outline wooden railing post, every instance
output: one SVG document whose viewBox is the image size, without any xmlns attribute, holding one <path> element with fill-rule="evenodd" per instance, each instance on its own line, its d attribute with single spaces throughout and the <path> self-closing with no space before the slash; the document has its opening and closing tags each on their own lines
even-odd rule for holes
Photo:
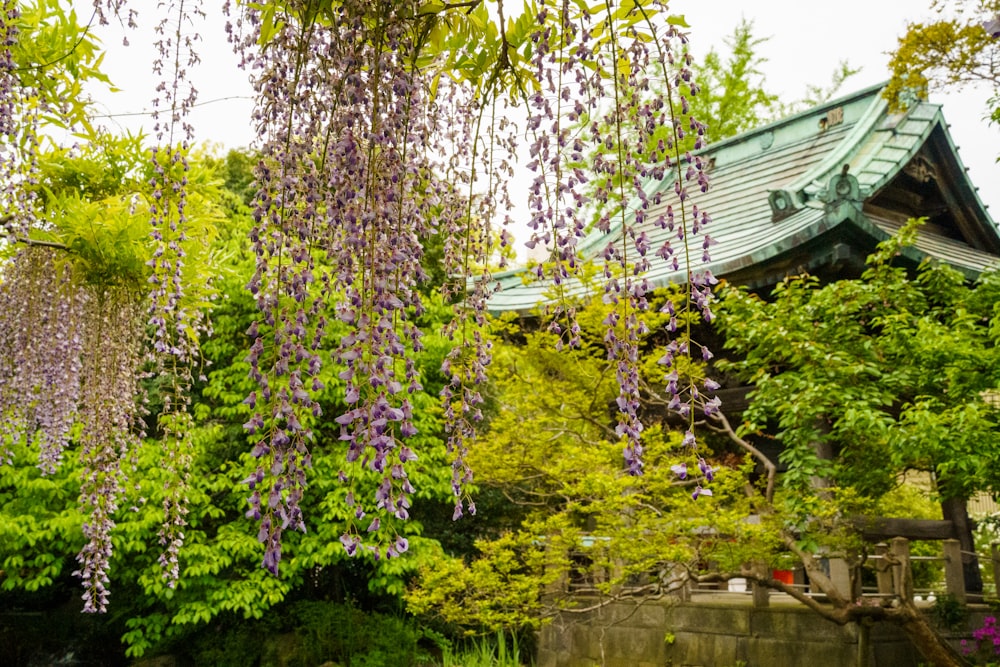
<svg viewBox="0 0 1000 667">
<path fill-rule="evenodd" d="M 893 591 L 892 572 L 889 564 L 885 557 L 889 552 L 888 546 L 884 543 L 880 543 L 875 546 L 875 554 L 880 557 L 875 562 L 876 577 L 878 593 L 885 596 L 892 595 Z"/>
<path fill-rule="evenodd" d="M 967 600 L 962 558 L 961 545 L 958 539 L 945 539 L 943 543 L 946 590 L 957 602 L 964 605 Z"/>
<path fill-rule="evenodd" d="M 909 539 L 897 537 L 890 541 L 890 551 L 895 561 L 892 566 L 893 587 L 895 594 L 904 600 L 912 603 L 914 593 L 910 557 Z"/>
<path fill-rule="evenodd" d="M 841 595 L 852 599 L 855 597 L 852 585 L 850 569 L 845 559 L 841 558 L 829 558 L 828 563 L 830 579 L 836 589 Z"/>
<path fill-rule="evenodd" d="M 765 608 L 769 606 L 770 596 L 770 590 L 767 586 L 761 585 L 755 577 L 751 582 L 752 602 L 754 608 Z M 771 568 L 766 563 L 758 562 L 753 564 L 753 569 L 757 577 L 766 578 L 772 576 Z"/>
</svg>

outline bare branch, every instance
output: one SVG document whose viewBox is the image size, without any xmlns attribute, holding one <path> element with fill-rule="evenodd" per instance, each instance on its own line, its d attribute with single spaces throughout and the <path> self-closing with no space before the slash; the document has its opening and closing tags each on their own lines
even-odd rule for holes
<svg viewBox="0 0 1000 667">
<path fill-rule="evenodd" d="M 849 605 L 850 601 L 843 596 L 824 571 L 821 565 L 812 554 L 800 548 L 793 537 L 786 534 L 783 538 L 785 546 L 799 558 L 803 565 L 811 583 L 821 590 L 835 607 L 843 608 Z"/>
<path fill-rule="evenodd" d="M 716 425 L 709 425 L 713 430 L 724 434 L 735 444 L 749 453 L 762 464 L 767 471 L 767 484 L 765 494 L 765 501 L 770 504 L 773 499 L 777 468 L 773 461 L 762 452 L 746 440 L 738 435 L 731 425 L 727 417 L 721 412 L 717 412 L 710 417 Z"/>
<path fill-rule="evenodd" d="M 12 233 L 7 235 L 7 238 L 16 243 L 20 243 L 34 247 L 44 247 L 67 251 L 69 250 L 69 247 L 62 243 L 57 242 L 32 239 L 29 237 L 18 236 Z"/>
</svg>

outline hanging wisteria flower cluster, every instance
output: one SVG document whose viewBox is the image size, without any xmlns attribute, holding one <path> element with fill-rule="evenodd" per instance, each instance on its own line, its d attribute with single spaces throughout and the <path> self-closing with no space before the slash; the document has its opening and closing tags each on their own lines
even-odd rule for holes
<svg viewBox="0 0 1000 667">
<path fill-rule="evenodd" d="M 22 85 L 17 73 L 18 65 L 14 56 L 14 49 L 20 37 L 18 23 L 21 13 L 16 0 L 3 0 L 0 28 L 0 108 L 0 209 L 0 232 L 7 236 L 24 235 L 33 218 L 34 193 L 21 186 L 26 182 L 32 182 L 37 166 L 38 123 L 41 111 L 49 106 L 49 100 L 40 99 L 37 105 L 29 103 L 36 96 Z"/>
<path fill-rule="evenodd" d="M 141 366 L 145 358 L 144 316 L 146 309 L 144 295 L 127 286 L 109 286 L 88 290 L 84 323 L 87 332 L 81 372 L 86 381 L 81 384 L 78 420 L 84 426 L 79 437 L 81 463 L 83 467 L 80 497 L 85 520 L 83 530 L 87 542 L 77 557 L 80 567 L 75 573 L 82 578 L 84 588 L 84 611 L 105 612 L 109 593 L 107 587 L 115 516 L 125 485 L 124 465 L 140 443 L 143 436 L 141 405 L 136 398 L 140 393 Z"/>
<path fill-rule="evenodd" d="M 70 268 L 66 263 L 53 272 L 55 250 L 28 247 L 22 249 L 15 258 L 4 265 L 0 295 L 0 412 L 5 417 L 0 423 L 0 456 L 7 465 L 13 462 L 7 445 L 33 438 L 39 450 L 39 467 L 46 474 L 54 472 L 58 466 L 68 442 L 70 430 L 77 416 L 81 378 L 81 356 L 87 335 L 85 317 L 87 295 L 76 288 L 71 279 Z"/>
<path fill-rule="evenodd" d="M 150 208 L 152 236 L 156 246 L 149 264 L 151 270 L 150 319 L 160 375 L 164 379 L 163 406 L 158 422 L 164 441 L 164 461 L 169 485 L 163 501 L 164 520 L 158 537 L 164 548 L 159 560 L 170 586 L 174 586 L 179 576 L 178 556 L 183 540 L 192 449 L 190 436 L 193 420 L 188 410 L 193 366 L 199 359 L 198 339 L 211 333 L 205 310 L 185 307 L 186 284 L 184 268 L 191 240 L 188 235 L 187 191 L 190 168 L 188 154 L 195 132 L 187 117 L 197 98 L 197 91 L 188 83 L 187 70 L 200 62 L 195 46 L 198 36 L 185 28 L 204 16 L 200 0 L 179 0 L 159 4 L 163 14 L 155 30 L 157 37 L 153 72 L 161 76 L 154 105 L 154 131 L 158 144 L 152 150 L 153 176 L 150 183 L 152 194 Z"/>
<path fill-rule="evenodd" d="M 422 21 L 419 3 L 345 1 L 326 9 L 290 7 L 285 14 L 274 14 L 274 8 L 245 7 L 232 32 L 258 91 L 257 123 L 263 156 L 257 171 L 259 191 L 252 237 L 258 268 L 249 286 L 262 313 L 248 334 L 253 342 L 249 359 L 258 388 L 247 400 L 254 413 L 246 428 L 258 438 L 253 451 L 262 464 L 247 481 L 252 491 L 248 515 L 261 521 L 260 538 L 265 544 L 265 567 L 276 573 L 281 555 L 281 534 L 286 528 L 305 529 L 299 503 L 305 487 L 313 420 L 319 416 L 320 352 L 328 326 L 325 313 L 332 302 L 339 324 L 347 329 L 334 350 L 350 408 L 336 418 L 347 453 L 340 479 L 351 486 L 358 465 L 382 476 L 371 497 L 348 493 L 355 521 L 341 539 L 349 554 L 365 543 L 362 533 L 378 533 L 386 516 L 407 519 L 413 491 L 404 466 L 417 457 L 404 439 L 416 433 L 410 395 L 421 389 L 413 354 L 421 349 L 421 332 L 414 322 L 424 309 L 416 285 L 426 277 L 421 264 L 424 248 L 436 234 L 444 234 L 446 270 L 467 277 L 469 264 L 483 266 L 488 244 L 475 231 L 480 210 L 466 206 L 459 188 L 468 175 L 447 183 L 444 175 L 469 159 L 448 150 L 471 137 L 468 116 L 457 113 L 460 91 L 444 81 L 436 98 L 429 94 L 430 80 L 418 66 Z M 476 399 L 462 388 L 464 373 L 480 376 L 489 354 L 478 330 L 471 334 L 471 359 L 450 358 L 459 421 L 475 406 Z M 364 544 L 377 555 L 394 556 L 407 548 L 405 537 L 391 537 L 381 546 Z M 467 476 L 456 444 L 456 494 Z M 481 312 L 486 299 L 474 296 L 462 305 Z M 465 433 L 464 427 L 453 427 L 455 440 Z"/>
<path fill-rule="evenodd" d="M 561 3 L 557 21 L 547 22 L 549 8 L 542 9 L 532 40 L 536 45 L 531 61 L 541 87 L 528 98 L 532 169 L 536 174 L 530 194 L 532 236 L 528 246 L 545 245 L 554 261 L 536 266 L 536 275 L 560 286 L 570 284 L 580 269 L 579 246 L 590 229 L 587 215 L 595 216 L 594 228 L 606 237 L 598 247 L 603 260 L 604 302 L 613 306 L 604 321 L 609 359 L 615 363 L 619 389 L 617 434 L 626 440 L 625 461 L 631 474 L 642 473 L 639 346 L 647 330 L 641 314 L 649 309 L 653 285 L 644 277 L 654 256 L 687 274 L 685 303 L 666 302 L 671 339 L 662 358 L 672 410 L 690 421 L 683 443 L 695 451 L 694 421 L 696 404 L 708 415 L 718 409 L 718 399 L 706 397 L 718 386 L 711 381 L 681 380 L 676 357 L 690 357 L 693 344 L 689 317 L 680 331 L 678 314 L 695 311 L 710 322 L 713 278 L 708 270 L 695 267 L 710 260 L 709 216 L 690 200 L 691 192 L 706 192 L 709 185 L 702 160 L 695 152 L 704 145 L 704 126 L 690 114 L 688 99 L 699 92 L 692 78 L 685 37 L 666 16 L 663 2 L 606 4 L 603 12 L 570 13 L 570 3 Z M 564 308 L 565 324 L 554 318 L 552 327 L 574 346 L 580 341 L 573 308 Z M 663 201 L 667 187 L 672 188 L 677 209 Z M 712 355 L 706 347 L 697 346 L 706 361 Z"/>
<path fill-rule="evenodd" d="M 651 286 L 644 277 L 651 253 L 686 269 L 690 289 L 683 303 L 666 305 L 676 330 L 676 314 L 696 310 L 710 320 L 710 274 L 693 269 L 699 243 L 707 261 L 709 217 L 689 202 L 688 190 L 708 187 L 698 156 L 702 127 L 688 115 L 685 95 L 695 94 L 683 42 L 660 0 L 606 2 L 600 12 L 578 0 L 549 0 L 533 14 L 507 23 L 502 2 L 495 2 L 500 24 L 493 23 L 482 1 L 426 2 L 415 0 L 288 0 L 230 6 L 229 36 L 257 92 L 254 121 L 260 154 L 251 241 L 258 261 L 249 286 L 261 314 L 248 331 L 250 372 L 258 387 L 246 399 L 257 467 L 245 481 L 250 491 L 248 517 L 258 521 L 264 568 L 278 573 L 283 531 L 306 528 L 301 504 L 320 405 L 322 359 L 333 357 L 348 408 L 336 418 L 345 455 L 342 479 L 353 519 L 341 539 L 345 551 L 392 558 L 409 547 L 392 526 L 408 517 L 413 493 L 406 466 L 418 457 L 407 439 L 416 433 L 412 395 L 422 388 L 414 357 L 420 350 L 424 248 L 440 241 L 449 282 L 440 289 L 455 308 L 446 332 L 455 343 L 442 368 L 448 381 L 442 395 L 458 516 L 476 511 L 466 492 L 473 476 L 464 458 L 484 401 L 479 391 L 491 359 L 485 312 L 494 286 L 491 270 L 503 267 L 511 202 L 509 191 L 520 129 L 527 135 L 535 180 L 529 193 L 531 245 L 551 249 L 552 260 L 535 274 L 568 289 L 582 263 L 580 246 L 593 218 L 609 241 L 603 249 L 608 348 L 621 386 L 619 427 L 629 471 L 642 472 L 638 353 Z M 0 42 L 0 127 L 4 186 L 0 204 L 9 239 L 28 245 L 4 266 L 0 326 L 0 405 L 4 438 L 33 437 L 42 445 L 44 470 L 54 467 L 74 421 L 84 424 L 80 442 L 85 471 L 80 497 L 89 517 L 84 530 L 89 541 L 79 558 L 88 609 L 104 609 L 111 529 L 122 486 L 122 458 L 139 436 L 137 382 L 147 324 L 168 385 L 159 424 L 178 483 L 165 499 L 162 564 L 175 580 L 184 525 L 184 489 L 191 419 L 187 409 L 197 338 L 209 331 L 203 312 L 186 309 L 185 263 L 188 257 L 188 112 L 196 100 L 185 73 L 199 61 L 185 27 L 202 13 L 199 0 L 159 3 L 169 19 L 159 25 L 156 137 L 150 207 L 154 246 L 147 294 L 119 285 L 82 284 L 54 258 L 67 249 L 29 242 L 30 190 L 35 122 L 22 103 L 9 47 L 16 38 L 16 3 L 5 0 Z M 699 400 L 707 411 L 716 408 L 692 382 L 683 383 L 673 359 L 692 353 L 689 329 L 678 333 L 664 355 L 675 410 L 690 417 Z M 134 7 L 123 0 L 94 0 L 101 24 L 113 13 L 134 22 Z M 507 103 L 527 108 L 527 128 L 519 128 L 504 114 Z M 577 344 L 579 329 L 571 307 L 564 312 L 568 344 Z M 370 494 L 354 486 L 365 468 L 380 479 Z M 663 186 L 673 186 L 679 209 L 660 206 Z M 53 332 L 18 348 L 22 330 Z M 653 244 L 649 224 L 673 236 Z M 39 361 L 56 355 L 64 362 L 58 370 Z"/>
<path fill-rule="evenodd" d="M 104 611 L 108 597 L 107 583 L 114 518 L 125 483 L 123 463 L 142 435 L 138 401 L 139 373 L 144 356 L 143 295 L 128 287 L 81 285 L 74 278 L 64 249 L 26 245 L 4 265 L 0 294 L 0 415 L 0 446 L 32 438 L 40 451 L 39 466 L 44 474 L 53 472 L 60 461 L 74 423 L 83 424 L 78 436 L 84 472 L 81 481 L 80 504 L 85 517 L 83 531 L 87 542 L 78 557 L 84 588 L 85 611 Z M 9 450 L 0 454 L 9 461 Z"/>
</svg>

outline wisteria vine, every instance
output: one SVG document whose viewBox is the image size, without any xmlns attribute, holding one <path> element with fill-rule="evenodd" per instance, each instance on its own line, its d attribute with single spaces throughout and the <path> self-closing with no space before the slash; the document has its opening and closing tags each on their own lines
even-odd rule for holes
<svg viewBox="0 0 1000 667">
<path fill-rule="evenodd" d="M 251 241 L 258 262 L 249 286 L 261 314 L 249 331 L 249 363 L 257 388 L 246 398 L 256 469 L 247 477 L 250 518 L 258 522 L 264 568 L 278 574 L 284 530 L 306 530 L 301 507 L 324 387 L 319 375 L 326 356 L 337 365 L 348 409 L 335 417 L 346 458 L 341 472 L 352 519 L 340 540 L 347 552 L 394 558 L 409 547 L 395 522 L 408 518 L 413 494 L 406 467 L 418 457 L 407 439 L 416 433 L 411 396 L 422 388 L 414 357 L 420 350 L 424 248 L 440 238 L 449 282 L 441 288 L 455 309 L 446 331 L 455 344 L 442 367 L 448 382 L 442 392 L 456 516 L 476 510 L 466 491 L 473 475 L 464 458 L 479 418 L 491 352 L 486 317 L 494 269 L 504 267 L 518 129 L 503 111 L 510 102 L 526 107 L 531 170 L 537 174 L 528 195 L 532 246 L 548 247 L 553 261 L 536 269 L 537 276 L 569 288 L 582 264 L 580 247 L 592 221 L 610 240 L 602 251 L 608 319 L 605 340 L 621 386 L 619 428 L 629 472 L 642 472 L 638 355 L 651 286 L 644 276 L 652 254 L 687 270 L 689 288 L 683 304 L 666 304 L 674 334 L 682 313 L 695 310 L 710 320 L 711 274 L 693 269 L 696 238 L 708 260 L 710 216 L 689 202 L 689 188 L 707 188 L 703 165 L 696 153 L 704 130 L 688 113 L 685 96 L 695 94 L 682 35 L 666 17 L 663 1 L 606 3 L 600 12 L 574 1 L 549 2 L 510 32 L 499 1 L 499 35 L 481 27 L 489 20 L 482 2 L 427 3 L 410 0 L 291 1 L 229 5 L 229 37 L 256 89 L 255 123 L 260 154 Z M 150 326 L 162 373 L 170 379 L 159 424 L 177 483 L 164 499 L 163 564 L 171 582 L 179 576 L 191 419 L 187 409 L 197 338 L 210 332 L 203 311 L 186 308 L 185 262 L 188 256 L 188 152 L 194 134 L 186 119 L 196 94 L 186 83 L 187 69 L 199 62 L 187 24 L 202 13 L 199 0 L 164 2 L 154 71 L 164 78 L 157 92 L 150 208 L 154 246 L 147 294 L 115 285 L 81 285 L 52 259 L 67 250 L 29 244 L 31 190 L 16 186 L 31 179 L 34 129 L 9 53 L 16 42 L 16 2 L 6 0 L 0 32 L 0 118 L 3 220 L 10 238 L 28 245 L 4 266 L 0 331 L 0 405 L 5 439 L 31 434 L 43 444 L 42 468 L 55 466 L 73 421 L 81 421 L 87 546 L 79 557 L 88 610 L 104 609 L 112 520 L 122 488 L 122 458 L 139 436 L 136 395 L 143 323 Z M 676 358 L 691 355 L 690 318 L 682 319 L 687 330 L 668 344 L 664 358 L 672 408 L 692 420 L 684 441 L 695 449 L 693 409 L 717 410 L 710 380 L 683 380 Z M 123 0 L 94 0 L 101 24 L 113 13 L 133 25 L 135 10 Z M 17 348 L 24 321 L 45 332 L 48 348 Z M 561 313 L 567 343 L 578 344 L 579 328 L 571 306 Z M 675 237 L 653 248 L 647 219 Z M 371 495 L 356 486 L 364 468 L 380 478 Z M 681 202 L 677 212 L 659 205 L 665 183 Z M 44 353 L 65 359 L 57 379 L 41 361 Z M 103 353 L 90 352 L 95 331 L 107 342 Z M 712 469 L 699 458 L 703 479 L 711 481 Z M 25 135 L 28 151 L 12 148 Z"/>
<path fill-rule="evenodd" d="M 697 346 L 706 362 L 712 353 L 692 340 L 691 318 L 680 315 L 694 311 L 710 322 L 713 278 L 709 270 L 695 267 L 710 260 L 711 237 L 705 232 L 711 218 L 690 199 L 692 185 L 696 193 L 708 191 L 708 179 L 698 149 L 703 147 L 705 127 L 690 114 L 688 96 L 699 93 L 692 76 L 685 34 L 664 18 L 666 6 L 663 2 L 606 4 L 603 12 L 570 13 L 570 2 L 556 9 L 542 8 L 532 40 L 537 45 L 531 61 L 541 88 L 528 98 L 531 168 L 536 174 L 529 196 L 532 235 L 528 245 L 549 247 L 552 261 L 535 265 L 537 278 L 547 278 L 565 294 L 583 264 L 579 249 L 590 230 L 588 215 L 594 216 L 593 229 L 606 237 L 598 255 L 603 259 L 604 302 L 612 306 L 604 322 L 609 361 L 614 362 L 619 389 L 617 434 L 624 439 L 626 468 L 633 474 L 641 474 L 643 465 L 639 348 L 647 329 L 642 313 L 649 310 L 653 286 L 645 276 L 653 256 L 688 274 L 684 303 L 666 302 L 669 340 L 662 357 L 671 410 L 689 421 L 683 444 L 697 454 L 694 422 L 697 405 L 706 416 L 718 411 L 719 401 L 710 394 L 718 386 L 712 379 L 698 379 L 676 363 L 679 357 L 690 359 L 692 346 Z M 570 347 L 579 344 L 579 328 L 572 305 L 556 305 L 551 327 Z M 677 210 L 662 201 L 670 185 L 679 204 Z M 711 481 L 712 469 L 698 456 L 703 481 Z M 672 234 L 654 246 L 656 229 Z M 546 21 L 550 10 L 559 12 L 557 22 Z M 694 243 L 701 243 L 700 259 L 695 258 Z M 695 495 L 711 492 L 699 486 Z"/>
<path fill-rule="evenodd" d="M 164 548 L 159 561 L 169 585 L 174 586 L 179 577 L 178 555 L 183 542 L 192 449 L 190 436 L 193 420 L 188 410 L 194 365 L 199 359 L 198 339 L 211 333 L 205 310 L 186 306 L 185 264 L 190 240 L 188 232 L 187 194 L 190 166 L 188 155 L 195 131 L 186 118 L 197 99 L 197 91 L 187 81 L 187 70 L 201 61 L 194 46 L 200 37 L 189 28 L 204 16 L 200 0 L 178 0 L 159 4 L 164 13 L 156 27 L 156 56 L 152 70 L 163 78 L 156 89 L 153 118 L 157 146 L 151 150 L 152 167 L 150 215 L 155 249 L 149 264 L 151 270 L 150 319 L 161 376 L 166 379 L 163 392 L 163 409 L 158 421 L 163 437 L 168 484 L 163 502 L 164 520 L 158 537 Z"/>
</svg>

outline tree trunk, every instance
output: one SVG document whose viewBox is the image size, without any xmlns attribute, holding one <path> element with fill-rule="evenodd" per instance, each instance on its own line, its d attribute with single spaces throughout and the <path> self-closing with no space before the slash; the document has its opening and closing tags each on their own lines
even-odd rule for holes
<svg viewBox="0 0 1000 667">
<path fill-rule="evenodd" d="M 966 499 L 943 499 L 941 504 L 944 519 L 952 522 L 955 533 L 954 537 L 959 540 L 961 549 L 963 553 L 962 560 L 966 591 L 981 594 L 983 590 L 983 583 L 980 571 L 978 559 L 975 555 L 975 547 L 972 533 L 973 525 L 968 515 Z"/>
<path fill-rule="evenodd" d="M 910 640 L 923 656 L 935 667 L 967 667 L 971 664 L 937 632 L 933 629 L 926 619 L 914 606 L 905 604 L 899 609 L 900 615 L 899 621 L 902 628 Z"/>
<path fill-rule="evenodd" d="M 841 625 L 853 622 L 862 623 L 866 620 L 891 623 L 900 627 L 925 659 L 934 667 L 967 667 L 971 664 L 933 628 L 911 600 L 900 596 L 901 590 L 896 591 L 897 597 L 892 607 L 867 608 L 854 604 L 852 600 L 843 596 L 823 570 L 818 560 L 810 553 L 799 548 L 791 536 L 785 536 L 785 545 L 799 557 L 810 579 L 811 584 L 826 595 L 831 606 L 823 605 L 805 594 L 778 581 L 765 579 L 762 583 L 790 595 L 825 618 Z M 899 585 L 901 589 L 911 588 L 909 562 L 905 562 Z"/>
</svg>

